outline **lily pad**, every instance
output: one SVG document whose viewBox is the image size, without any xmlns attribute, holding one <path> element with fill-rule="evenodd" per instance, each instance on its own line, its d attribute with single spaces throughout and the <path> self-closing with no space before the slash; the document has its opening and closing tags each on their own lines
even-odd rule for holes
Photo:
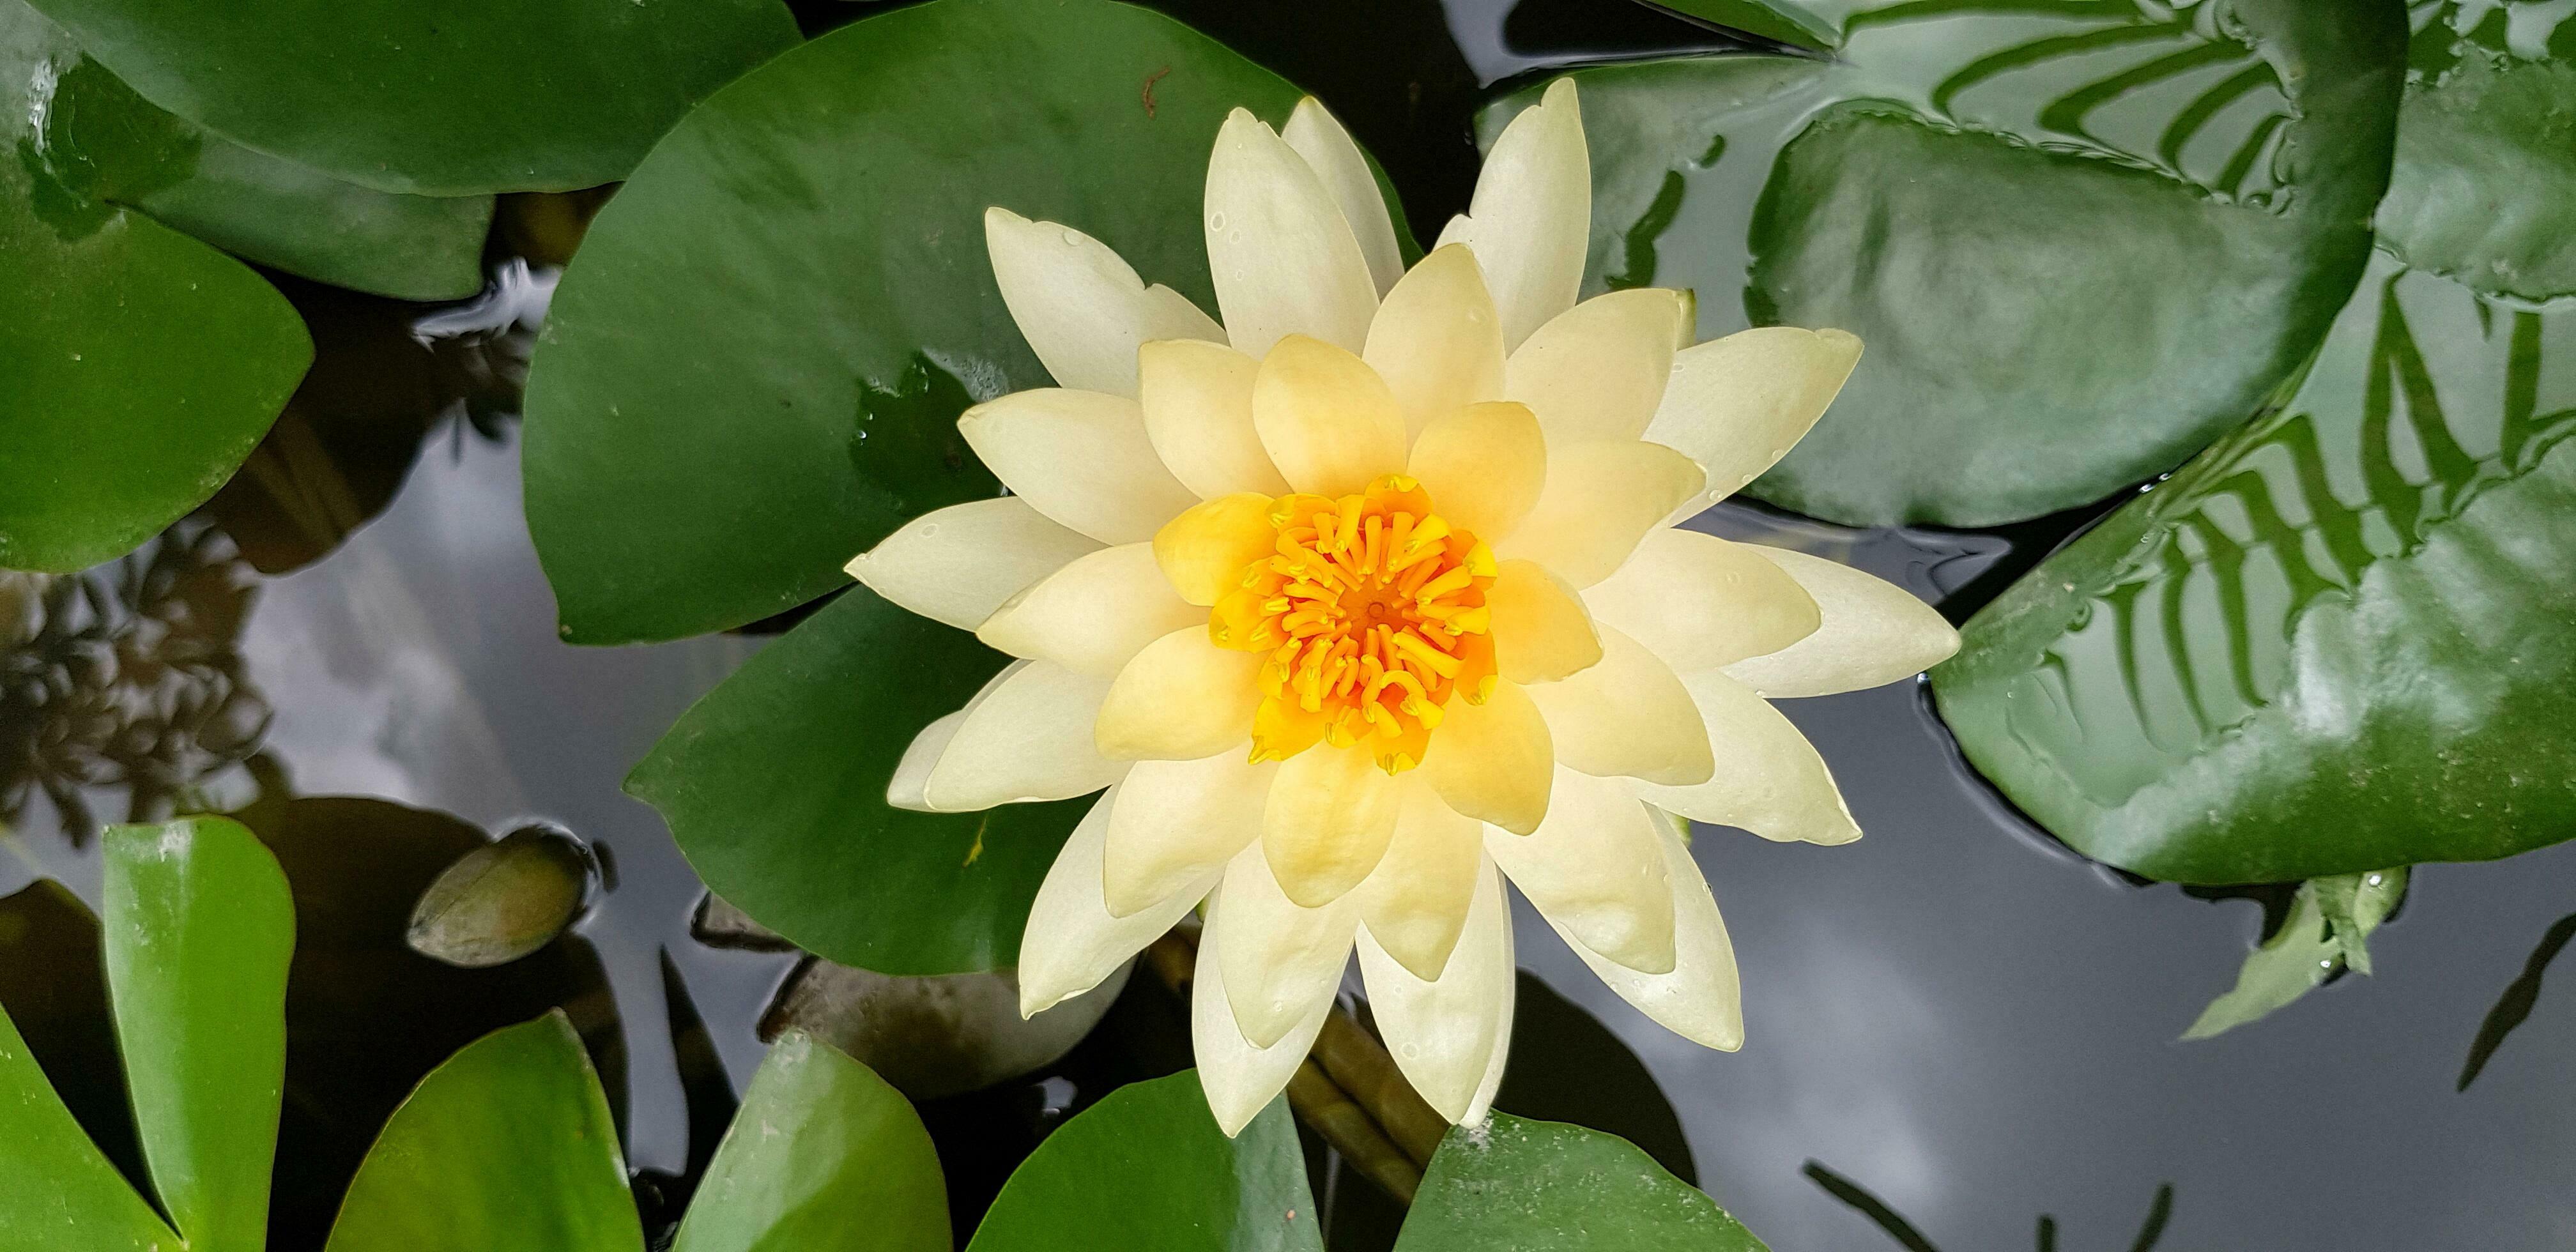
<svg viewBox="0 0 2576 1252">
<path fill-rule="evenodd" d="M 884 797 L 897 762 L 917 729 L 961 706 L 1006 660 L 961 631 L 915 616 L 856 586 L 770 645 L 684 714 L 625 782 L 628 792 L 658 808 L 693 867 L 716 893 L 798 945 L 837 963 L 890 974 L 952 974 L 1011 966 L 1037 886 L 1090 799 L 1005 805 L 980 813 L 932 814 L 892 808 Z"/>
<path fill-rule="evenodd" d="M 2170 468 L 2256 411 L 2317 347 L 2369 254 L 2368 213 L 2385 187 L 2405 55 L 2402 11 L 2363 0 L 2219 0 L 2186 8 L 2063 0 L 1964 0 L 1936 5 L 1870 0 L 1836 5 L 1837 58 L 1720 56 L 1578 70 L 1594 166 L 1595 218 L 1587 291 L 1642 284 L 1696 289 L 1703 339 L 1755 324 L 1834 326 L 1857 332 L 1870 348 L 1832 413 L 1749 492 L 1770 502 L 1845 524 L 1995 525 L 2073 507 Z M 1488 142 L 1543 84 L 1489 107 L 1478 126 Z"/>
<path fill-rule="evenodd" d="M 2576 564 L 2576 334 L 2576 307 L 2511 303 L 2381 255 L 2300 386 L 2277 412 L 2232 435 L 2040 565 L 1966 625 L 1961 653 L 1932 674 L 1940 709 L 1970 761 L 2026 812 L 2082 853 L 2150 877 L 2202 883 L 2286 881 L 2421 862 L 2497 858 L 2576 836 Z M 2413 229 L 2457 236 L 2469 224 L 2421 220 L 2431 209 L 2519 222 L 2553 183 L 2514 179 L 2459 197 L 2403 184 L 2390 195 Z M 2420 102 L 2465 80 L 2434 78 L 2411 88 Z M 2556 246 L 2576 257 L 2576 236 L 2558 235 Z"/>
<path fill-rule="evenodd" d="M 619 180 L 684 111 L 735 76 L 797 42 L 796 24 L 779 0 L 714 0 L 644 4 L 628 0 L 465 0 L 428 7 L 399 0 L 33 0 L 146 100 L 242 144 L 380 191 L 469 196 L 502 190 L 566 190 Z"/>
<path fill-rule="evenodd" d="M 1505 1247 L 1520 1252 L 1572 1252 L 1609 1247 L 1628 1252 L 1765 1252 L 1766 1246 L 1705 1194 L 1669 1174 L 1642 1150 L 1614 1136 L 1563 1123 L 1527 1120 L 1497 1113 L 1488 1126 L 1452 1129 L 1432 1159 L 1396 1246 L 1396 1252 L 1484 1252 Z"/>
<path fill-rule="evenodd" d="M 1320 1225 L 1296 1131 L 1283 1101 L 1275 1101 L 1232 1140 L 1216 1126 L 1195 1070 L 1121 1087 L 1050 1134 L 1003 1187 L 968 1246 L 968 1252 L 1322 1252 Z"/>
<path fill-rule="evenodd" d="M 0 328 L 0 447 L 0 568 L 71 571 L 127 552 L 211 495 L 258 442 L 311 360 L 311 342 L 287 301 L 245 265 L 134 210 L 83 198 L 29 158 L 37 149 L 58 67 L 78 56 L 59 31 L 31 11 L 9 4 L 0 9 L 0 148 L 0 288 L 10 294 Z"/>
<path fill-rule="evenodd" d="M 766 618 L 847 583 L 841 565 L 920 512 L 999 491 L 951 425 L 967 403 L 1046 382 L 991 280 L 980 216 L 992 204 L 1078 228 L 1113 246 L 1143 275 L 1214 309 L 1199 215 L 1208 152 L 1221 121 L 1237 105 L 1283 123 L 1300 93 L 1283 80 L 1169 18 L 1109 0 L 939 0 L 859 20 L 779 58 L 718 93 L 676 127 L 599 215 L 559 289 L 530 371 L 524 456 L 528 518 L 570 641 L 607 644 L 686 636 Z"/>
</svg>

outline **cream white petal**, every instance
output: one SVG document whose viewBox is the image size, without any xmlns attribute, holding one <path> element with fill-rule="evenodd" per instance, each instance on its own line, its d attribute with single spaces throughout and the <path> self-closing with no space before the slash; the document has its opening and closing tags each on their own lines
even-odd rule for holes
<svg viewBox="0 0 2576 1252">
<path fill-rule="evenodd" d="M 1783 458 L 1825 412 L 1861 356 L 1861 340 L 1845 331 L 1761 326 L 1679 351 L 1662 400 L 1644 438 L 1678 449 L 1705 467 L 1708 478 L 1705 491 L 1689 510 L 1732 494 Z"/>
<path fill-rule="evenodd" d="M 1509 935 L 1509 913 L 1499 875 L 1490 861 L 1475 860 L 1472 895 L 1456 950 L 1434 982 L 1424 980 L 1388 952 L 1367 928 L 1359 932 L 1357 948 L 1371 1012 L 1400 1071 L 1429 1104 L 1453 1123 L 1466 1121 L 1498 1045 L 1507 1044 L 1510 986 L 1516 975 Z"/>
<path fill-rule="evenodd" d="M 1758 545 L 1742 545 L 1793 577 L 1820 608 L 1821 624 L 1815 631 L 1770 654 L 1751 656 L 1726 665 L 1726 672 L 1766 698 L 1817 696 L 1877 686 L 1921 673 L 1957 652 L 1960 637 L 1939 612 L 1899 586 L 1831 560 L 1804 553 Z"/>
<path fill-rule="evenodd" d="M 1377 306 L 1377 288 L 1360 245 L 1323 180 L 1302 156 L 1248 111 L 1237 108 L 1222 126 L 1211 155 L 1204 198 L 1207 249 L 1222 319 L 1233 347 L 1258 360 L 1280 339 L 1293 333 L 1313 336 L 1357 353 Z"/>
<path fill-rule="evenodd" d="M 1715 758 L 1686 684 L 1661 659 L 1615 627 L 1597 623 L 1603 647 L 1601 662 L 1557 682 L 1533 685 L 1526 689 L 1546 719 L 1558 763 L 1587 774 L 1630 777 L 1674 785 L 1696 784 L 1712 777 Z"/>
<path fill-rule="evenodd" d="M 1003 496 L 950 506 L 916 517 L 868 552 L 849 561 L 846 572 L 881 597 L 909 611 L 971 631 L 1014 594 L 1080 556 L 1099 549 L 1101 543 L 1046 518 L 1020 497 Z"/>
<path fill-rule="evenodd" d="M 887 803 L 892 807 L 913 811 L 934 812 L 928 805 L 924 791 L 930 771 L 964 722 L 967 709 L 962 708 L 934 720 L 915 735 L 900 758 L 887 788 Z"/>
<path fill-rule="evenodd" d="M 1489 828 L 1484 839 L 1487 852 L 1509 878 L 1549 920 L 1593 950 L 1637 971 L 1664 972 L 1675 968 L 1673 886 L 1655 840 L 1662 820 L 1648 809 L 1629 780 L 1599 778 L 1558 767 L 1548 817 L 1527 837 Z"/>
<path fill-rule="evenodd" d="M 1507 349 L 1516 348 L 1549 319 L 1573 306 L 1580 289 L 1590 230 L 1591 171 L 1574 82 L 1561 77 L 1547 89 L 1540 103 L 1516 116 L 1486 155 L 1467 215 L 1452 221 L 1438 243 L 1467 242 L 1476 252 L 1500 315 Z"/>
<path fill-rule="evenodd" d="M 1106 687 L 1093 732 L 1099 753 L 1122 760 L 1197 760 L 1246 741 L 1261 696 L 1255 681 L 1263 656 L 1216 647 L 1203 623 L 1179 628 L 1147 645 Z"/>
<path fill-rule="evenodd" d="M 922 783 L 922 802 L 934 812 L 974 811 L 1005 803 L 1069 798 L 1100 790 L 1119 779 L 1127 764 L 1103 757 L 1093 743 L 1092 729 L 1109 681 L 1041 660 L 1021 664 L 977 697 Z"/>
<path fill-rule="evenodd" d="M 1236 1024 L 1247 1041 L 1255 1047 L 1269 1047 L 1299 1025 L 1318 1003 L 1331 1000 L 1349 959 L 1359 914 L 1356 901 L 1346 895 L 1318 909 L 1298 905 L 1281 892 L 1258 846 L 1240 852 L 1227 866 L 1222 885 L 1223 905 L 1210 920 L 1207 932 L 1225 949 L 1221 965 Z"/>
<path fill-rule="evenodd" d="M 1259 837 L 1264 803 L 1278 768 L 1274 762 L 1250 763 L 1238 747 L 1196 760 L 1138 762 L 1120 783 L 1118 805 L 1111 814 L 1104 864 L 1103 894 L 1111 913 L 1122 916 L 1150 907 L 1189 884 L 1214 873 Z"/>
<path fill-rule="evenodd" d="M 1731 943 L 1705 877 L 1677 836 L 1669 828 L 1659 831 L 1659 842 L 1674 896 L 1675 961 L 1669 972 L 1645 973 L 1599 955 L 1564 926 L 1556 929 L 1604 983 L 1651 1019 L 1691 1041 L 1721 1051 L 1736 1051 L 1744 1042 L 1738 971 Z"/>
<path fill-rule="evenodd" d="M 1526 406 L 1504 401 L 1486 401 L 1447 411 L 1419 431 L 1409 453 L 1406 472 L 1424 486 L 1442 517 L 1491 546 L 1508 538 L 1536 503 L 1544 488 L 1547 464 L 1546 444 L 1536 419 Z"/>
<path fill-rule="evenodd" d="M 1109 820 L 1118 793 L 1115 788 L 1100 798 L 1074 830 L 1048 872 L 1032 904 L 1019 955 L 1017 971 L 1021 1014 L 1027 1017 L 1098 986 L 1132 956 L 1172 927 L 1212 889 L 1218 875 L 1212 871 L 1149 908 L 1120 918 L 1106 910 L 1101 895 L 1102 857 Z"/>
<path fill-rule="evenodd" d="M 1694 672 L 1683 679 L 1717 758 L 1727 762 L 1727 768 L 1692 786 L 1639 785 L 1638 793 L 1654 805 L 1697 821 L 1736 827 L 1768 839 L 1834 845 L 1859 838 L 1860 833 L 1822 757 L 1792 723 L 1747 686 L 1720 670 Z"/>
<path fill-rule="evenodd" d="M 1157 532 L 1151 549 L 1168 589 L 1189 605 L 1208 607 L 1239 586 L 1246 567 L 1274 552 L 1278 529 L 1269 521 L 1274 498 L 1255 492 L 1238 492 L 1206 500 L 1179 515 Z"/>
<path fill-rule="evenodd" d="M 1394 959 L 1420 979 L 1439 979 L 1467 922 L 1482 856 L 1482 823 L 1450 809 L 1427 783 L 1407 778 L 1397 824 L 1383 859 L 1355 891 L 1363 925 Z"/>
<path fill-rule="evenodd" d="M 1515 1023 L 1518 978 L 1515 953 L 1516 941 L 1512 928 L 1506 925 L 1503 932 L 1507 962 L 1513 965 L 1516 975 L 1504 983 L 1494 1044 L 1484 1075 L 1466 1112 L 1459 1124 L 1467 1126 L 1482 1126 L 1488 1122 L 1491 1108 L 1507 1069 Z"/>
<path fill-rule="evenodd" d="M 1346 129 L 1311 95 L 1300 100 L 1279 136 L 1313 169 L 1335 201 L 1361 250 L 1378 293 L 1382 295 L 1397 282 L 1404 270 L 1389 208 L 1366 158 Z"/>
<path fill-rule="evenodd" d="M 1283 761 L 1264 808 L 1262 847 L 1270 872 L 1287 897 L 1304 906 L 1320 907 L 1342 898 L 1374 871 L 1393 837 L 1405 790 L 1396 778 L 1377 766 L 1367 746 L 1335 747 L 1327 743 L 1311 747 Z"/>
<path fill-rule="evenodd" d="M 1582 592 L 1594 617 L 1631 635 L 1680 674 L 1712 668 L 1785 649 L 1816 632 L 1821 617 L 1818 604 L 1798 581 L 1756 547 L 1689 530 L 1664 528 L 1650 531 L 1616 573 Z"/>
<path fill-rule="evenodd" d="M 1242 1035 L 1228 994 L 1214 918 L 1222 913 L 1222 892 L 1208 901 L 1210 923 L 1202 932 L 1191 992 L 1191 1018 L 1194 1055 L 1201 1084 L 1218 1125 L 1230 1138 L 1238 1133 L 1278 1095 L 1308 1055 L 1334 1004 L 1333 996 L 1324 996 L 1285 1034 L 1267 1047 L 1256 1047 Z"/>
<path fill-rule="evenodd" d="M 1526 690 L 1518 684 L 1498 681 L 1482 705 L 1455 698 L 1446 708 L 1444 720 L 1431 739 L 1422 766 L 1425 782 L 1457 813 L 1525 835 L 1534 830 L 1547 813 L 1555 760 L 1548 725 Z"/>
<path fill-rule="evenodd" d="M 1650 442 L 1589 442 L 1565 449 L 1551 448 L 1545 484 L 1537 502 L 1518 529 L 1496 549 L 1498 557 L 1534 559 L 1579 589 L 1608 577 L 1625 562 L 1640 540 L 1680 507 L 1697 498 L 1704 477 L 1698 465 L 1676 450 Z"/>
<path fill-rule="evenodd" d="M 1363 359 L 1384 379 L 1405 413 L 1409 433 L 1418 437 L 1433 420 L 1464 406 L 1501 399 L 1505 380 L 1505 354 L 1499 319 L 1476 257 L 1468 246 L 1455 244 L 1436 250 L 1415 265 L 1388 293 L 1369 328 Z"/>
<path fill-rule="evenodd" d="M 1256 376 L 1253 403 L 1255 429 L 1270 458 L 1294 490 L 1332 497 L 1359 492 L 1378 476 L 1401 472 L 1407 460 L 1407 438 L 1403 414 L 1383 381 L 1360 358 L 1328 342 L 1302 335 L 1289 335 L 1263 359 Z"/>
<path fill-rule="evenodd" d="M 1182 601 L 1163 576 L 1152 544 L 1137 542 L 1104 549 L 1082 556 L 1011 598 L 977 629 L 977 636 L 986 645 L 1013 656 L 1053 661 L 1081 673 L 1112 679 L 1143 648 L 1162 635 L 1206 620 L 1206 611 Z"/>
<path fill-rule="evenodd" d="M 1528 405 L 1538 417 L 1551 448 L 1596 440 L 1635 440 L 1643 434 L 1662 400 L 1685 310 L 1680 293 L 1666 289 L 1638 288 L 1612 292 L 1584 301 L 1545 323 L 1511 354 L 1506 367 L 1505 398 Z"/>
<path fill-rule="evenodd" d="M 1141 408 L 1134 399 L 1089 391 L 1038 389 L 1009 394 L 968 410 L 958 421 L 960 431 L 985 465 L 1033 508 L 1065 526 L 1109 545 L 1150 540 L 1157 528 L 1199 499 L 1167 471 L 1146 434 Z"/>
<path fill-rule="evenodd" d="M 1059 386 L 1134 397 L 1138 389 L 1137 349 L 1141 343 L 1161 339 L 1225 340 L 1223 329 L 1185 297 L 1165 285 L 1148 286 L 1112 249 L 1080 231 L 1052 222 L 1032 221 L 1000 207 L 988 208 L 984 220 L 988 250 L 999 289 L 1023 337 Z"/>
<path fill-rule="evenodd" d="M 1139 351 L 1140 402 L 1150 443 L 1175 477 L 1201 497 L 1212 498 L 1242 491 L 1274 496 L 1288 492 L 1287 483 L 1269 459 L 1253 426 L 1252 395 L 1258 363 L 1227 345 L 1189 340 L 1166 340 L 1146 343 Z"/>
</svg>

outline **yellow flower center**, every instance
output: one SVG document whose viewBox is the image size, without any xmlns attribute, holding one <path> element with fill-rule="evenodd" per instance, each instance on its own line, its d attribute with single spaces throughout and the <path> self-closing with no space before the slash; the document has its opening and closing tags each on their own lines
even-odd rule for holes
<svg viewBox="0 0 2576 1252">
<path fill-rule="evenodd" d="M 1378 765 L 1392 774 L 1418 765 L 1453 693 L 1481 705 L 1496 681 L 1485 596 L 1496 570 L 1492 552 L 1471 534 L 1453 528 L 1433 511 L 1428 493 L 1411 477 L 1388 474 L 1360 492 L 1337 499 L 1295 493 L 1273 499 L 1268 516 L 1275 533 L 1272 553 L 1248 565 L 1211 611 L 1210 638 L 1222 648 L 1269 653 L 1259 678 L 1264 694 L 1253 727 L 1252 760 L 1286 759 L 1320 742 L 1369 748 Z"/>
</svg>

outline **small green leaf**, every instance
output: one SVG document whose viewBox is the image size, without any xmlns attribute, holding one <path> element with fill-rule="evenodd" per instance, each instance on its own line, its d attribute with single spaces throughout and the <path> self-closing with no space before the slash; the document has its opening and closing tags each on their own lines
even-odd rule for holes
<svg viewBox="0 0 2576 1252">
<path fill-rule="evenodd" d="M 397 1111 L 361 1165 L 325 1252 L 642 1252 L 643 1236 L 605 1096 L 573 1029 L 559 1012 L 485 1036 L 437 1068 Z"/>
<path fill-rule="evenodd" d="M 952 1246 L 942 1174 L 928 1133 L 907 1100 L 866 1067 L 797 1031 L 780 1036 L 757 1074 L 680 1227 L 671 1252 L 947 1252 Z"/>
<path fill-rule="evenodd" d="M 1617 1137 L 1562 1123 L 1526 1120 L 1497 1113 L 1487 1127 L 1452 1129 L 1432 1159 L 1397 1243 L 1397 1252 L 1579 1252 L 1615 1248 L 1623 1252 L 1764 1252 L 1765 1245 L 1703 1193 L 1667 1173 L 1642 1150 Z"/>
<path fill-rule="evenodd" d="M 1012 966 L 1030 903 L 1054 857 L 1091 799 L 1005 805 L 975 813 L 933 814 L 891 808 L 884 794 L 903 751 L 921 727 L 962 705 L 1005 660 L 964 632 L 915 616 L 855 586 L 762 651 L 686 713 L 627 779 L 626 790 L 660 810 L 692 866 L 716 893 L 800 946 L 839 963 L 891 974 L 949 974 Z"/>
<path fill-rule="evenodd" d="M 1283 1100 L 1276 1101 L 1231 1141 L 1216 1126 L 1194 1070 L 1120 1088 L 1049 1135 L 1006 1183 L 968 1247 L 973 1252 L 1322 1252 L 1320 1228 L 1297 1135 Z"/>
<path fill-rule="evenodd" d="M 2367 944 L 2368 935 L 2385 919 L 2403 897 L 2408 884 L 2408 870 L 2402 867 L 2319 878 L 2312 881 L 2320 906 L 2344 963 L 2363 976 L 2372 973 Z"/>
<path fill-rule="evenodd" d="M 593 862 L 581 844 L 563 831 L 540 825 L 525 827 L 459 857 L 421 895 L 412 912 L 406 939 L 410 949 L 453 966 L 479 968 L 509 963 L 543 948 L 576 918 L 590 891 Z"/>
<path fill-rule="evenodd" d="M 506 190 L 566 190 L 617 181 L 687 108 L 736 75 L 797 42 L 795 22 L 778 0 L 716 0 L 643 4 L 630 0 L 455 0 L 429 8 L 399 0 L 230 0 L 33 0 L 37 7 L 73 31 L 92 54 L 155 105 L 244 144 L 379 191 L 459 196 Z"/>
<path fill-rule="evenodd" d="M 2235 987 L 2211 1002 L 2180 1038 L 2186 1040 L 2204 1039 L 2256 1020 L 2304 996 L 2339 967 L 2343 956 L 2318 900 L 2316 883 L 2302 884 L 2283 926 L 2245 959 Z"/>
<path fill-rule="evenodd" d="M 2576 154 L 2576 64 L 2564 59 L 2526 60 L 2466 44 L 2449 70 L 2410 91 L 2403 108 L 2391 192 L 2378 211 L 2382 240 L 2417 269 L 2449 276 L 2483 293 L 2538 301 L 2576 293 L 2576 249 L 2567 245 L 2576 232 Z M 2496 213 L 2488 188 L 2514 188 L 2517 211 Z M 2449 25 L 2436 20 L 2419 39 L 2450 40 Z"/>
<path fill-rule="evenodd" d="M 0 1244 L 30 1252 L 163 1252 L 179 1241 L 91 1141 L 57 1097 L 5 1009 L 0 1009 L 0 1176 L 10 1180 L 0 1191 Z"/>
</svg>

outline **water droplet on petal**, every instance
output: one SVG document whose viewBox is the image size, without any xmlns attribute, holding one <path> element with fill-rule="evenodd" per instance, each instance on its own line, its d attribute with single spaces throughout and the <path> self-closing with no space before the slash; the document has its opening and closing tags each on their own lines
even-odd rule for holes
<svg viewBox="0 0 2576 1252">
<path fill-rule="evenodd" d="M 1209 231 L 1220 231 L 1225 228 L 1226 218 L 1222 211 L 1210 213 L 1207 223 Z"/>
</svg>

